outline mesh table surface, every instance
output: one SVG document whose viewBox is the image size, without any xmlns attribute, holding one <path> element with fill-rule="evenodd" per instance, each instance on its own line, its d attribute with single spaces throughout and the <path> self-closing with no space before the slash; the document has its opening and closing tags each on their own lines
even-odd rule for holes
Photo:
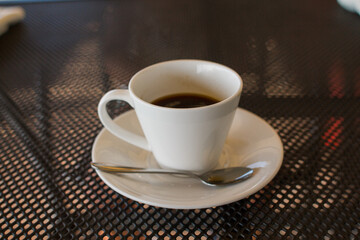
<svg viewBox="0 0 360 240">
<path fill-rule="evenodd" d="M 245 239 L 360 239 L 360 17 L 341 9 L 335 1 L 286 0 L 230 1 L 132 1 L 119 1 L 91 1 L 24 4 L 27 16 L 23 22 L 10 28 L 0 39 L 0 239 Z M 184 210 L 165 209 L 142 204 L 122 196 L 107 186 L 90 166 L 92 143 L 102 127 L 96 112 L 97 103 L 103 94 L 112 88 L 125 88 L 131 76 L 140 69 L 157 62 L 180 58 L 190 58 L 210 60 L 230 66 L 243 77 L 244 85 L 240 106 L 261 116 L 279 133 L 284 145 L 284 162 L 277 176 L 263 189 L 247 198 L 227 205 L 206 209 Z M 114 116 L 126 111 L 130 107 L 114 101 L 109 107 Z"/>
</svg>

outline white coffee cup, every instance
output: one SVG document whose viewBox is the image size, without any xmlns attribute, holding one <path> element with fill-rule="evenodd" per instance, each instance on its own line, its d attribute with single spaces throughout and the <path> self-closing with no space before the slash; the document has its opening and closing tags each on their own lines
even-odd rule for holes
<svg viewBox="0 0 360 240">
<path fill-rule="evenodd" d="M 135 74 L 130 81 L 128 90 L 113 90 L 106 93 L 102 98 L 98 106 L 99 118 L 106 129 L 119 138 L 139 147 L 152 152 L 155 158 L 161 167 L 187 171 L 202 172 L 212 169 L 217 165 L 220 156 L 237 107 L 239 102 L 243 84 L 240 76 L 233 70 L 223 65 L 211 62 L 199 60 L 174 60 L 156 64 L 148 67 Z M 145 138 L 122 128 L 113 122 L 106 110 L 106 104 L 113 100 L 122 100 L 130 104 L 134 109 L 144 133 Z M 155 100 L 165 96 L 180 93 L 194 93 L 209 96 L 219 100 L 217 103 L 201 107 L 187 108 L 171 108 L 158 106 L 151 103 Z"/>
</svg>

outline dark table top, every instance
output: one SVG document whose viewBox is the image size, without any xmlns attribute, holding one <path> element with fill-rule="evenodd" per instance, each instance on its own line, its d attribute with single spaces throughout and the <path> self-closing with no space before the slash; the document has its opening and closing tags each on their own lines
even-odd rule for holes
<svg viewBox="0 0 360 240">
<path fill-rule="evenodd" d="M 241 1 L 136 1 L 124 0 L 120 1 L 90 1 L 24 4 L 27 16 L 23 22 L 12 27 L 0 39 L 0 239 L 183 239 L 360 239 L 360 16 L 345 11 L 334 1 L 307 0 Z M 111 89 L 126 87 L 131 76 L 142 68 L 157 62 L 182 58 L 204 59 L 225 64 L 238 72 L 245 82 L 240 106 L 264 118 L 278 133 L 284 145 L 284 158 L 282 167 L 274 179 L 260 191 L 246 198 L 230 204 L 206 209 L 182 210 L 160 208 L 142 204 L 120 195 L 105 184 L 90 166 L 92 143 L 102 127 L 96 112 L 98 102 L 102 95 Z M 130 108 L 116 102 L 109 107 L 113 114 L 120 114 Z"/>
</svg>

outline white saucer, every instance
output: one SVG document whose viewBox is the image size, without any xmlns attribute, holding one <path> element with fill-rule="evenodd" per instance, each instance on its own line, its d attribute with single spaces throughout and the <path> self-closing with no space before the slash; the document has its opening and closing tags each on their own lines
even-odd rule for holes
<svg viewBox="0 0 360 240">
<path fill-rule="evenodd" d="M 131 199 L 147 204 L 160 207 L 182 209 L 207 208 L 227 204 L 244 198 L 258 191 L 271 181 L 277 173 L 282 163 L 283 157 L 283 147 L 279 136 L 271 126 L 261 118 L 246 110 L 238 108 L 219 163 L 219 167 L 247 166 L 255 169 L 253 176 L 249 179 L 243 182 L 226 186 L 216 187 L 207 186 L 195 179 L 169 175 L 135 174 L 111 174 L 97 171 L 97 173 L 104 182 L 115 191 Z M 136 147 L 117 138 L 103 128 L 93 143 L 92 158 L 94 162 L 104 162 L 117 165 L 144 167 L 157 167 L 155 159 L 151 153 Z M 118 124 L 138 133 L 143 134 L 135 113 L 132 109 L 114 119 Z"/>
</svg>

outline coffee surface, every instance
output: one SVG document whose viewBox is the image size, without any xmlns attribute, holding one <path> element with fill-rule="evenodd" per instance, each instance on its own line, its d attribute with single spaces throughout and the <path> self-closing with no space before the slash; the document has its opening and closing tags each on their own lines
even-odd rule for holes
<svg viewBox="0 0 360 240">
<path fill-rule="evenodd" d="M 182 94 L 177 94 L 169 95 L 159 98 L 153 101 L 152 104 L 164 107 L 175 108 L 192 108 L 201 107 L 217 103 L 219 101 L 212 97 L 204 95 L 189 93 L 180 93 Z"/>
</svg>

